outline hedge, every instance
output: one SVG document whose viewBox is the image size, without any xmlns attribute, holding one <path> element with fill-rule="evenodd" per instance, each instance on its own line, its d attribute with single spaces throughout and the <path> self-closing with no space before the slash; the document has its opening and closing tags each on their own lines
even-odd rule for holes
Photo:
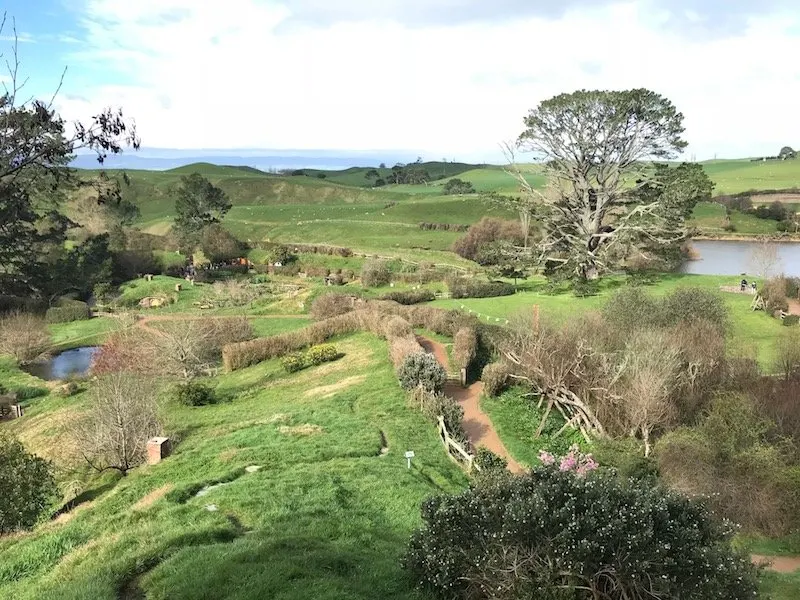
<svg viewBox="0 0 800 600">
<path fill-rule="evenodd" d="M 78 301 L 64 301 L 58 306 L 49 308 L 46 312 L 45 316 L 47 323 L 53 324 L 56 323 L 65 323 L 82 320 L 87 320 L 91 318 L 91 310 L 86 303 Z"/>
<path fill-rule="evenodd" d="M 418 290 L 397 291 L 388 293 L 381 296 L 379 299 L 393 301 L 403 305 L 412 305 L 435 300 L 435 294 L 432 290 L 424 289 Z"/>
<path fill-rule="evenodd" d="M 513 295 L 515 292 L 515 288 L 512 284 L 504 282 L 477 282 L 466 280 L 452 280 L 448 285 L 452 298 L 456 299 L 465 298 L 480 298 L 495 297 Z"/>
<path fill-rule="evenodd" d="M 286 244 L 290 247 L 297 253 L 316 254 L 345 257 L 349 257 L 353 256 L 353 252 L 351 248 L 326 245 L 304 244 Z"/>
</svg>

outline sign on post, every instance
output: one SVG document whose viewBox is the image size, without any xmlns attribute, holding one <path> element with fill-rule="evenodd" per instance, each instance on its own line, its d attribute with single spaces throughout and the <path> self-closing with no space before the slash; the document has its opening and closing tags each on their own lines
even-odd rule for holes
<svg viewBox="0 0 800 600">
<path fill-rule="evenodd" d="M 410 469 L 411 465 L 411 460 L 415 455 L 414 451 L 409 450 L 405 452 L 405 457 L 407 460 L 407 468 Z"/>
</svg>

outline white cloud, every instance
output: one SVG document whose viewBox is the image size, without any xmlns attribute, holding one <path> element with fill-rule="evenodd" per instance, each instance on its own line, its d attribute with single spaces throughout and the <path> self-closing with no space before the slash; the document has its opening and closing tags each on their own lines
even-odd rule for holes
<svg viewBox="0 0 800 600">
<path fill-rule="evenodd" d="M 669 16 L 634 2 L 569 11 L 556 20 L 533 16 L 511 20 L 411 28 L 389 19 L 330 22 L 329 26 L 286 26 L 293 14 L 285 5 L 257 0 L 228 0 L 223 3 L 189 0 L 88 0 L 82 21 L 85 37 L 81 51 L 65 57 L 71 69 L 104 75 L 93 89 L 65 90 L 91 99 L 91 103 L 62 99 L 60 109 L 69 117 L 86 117 L 103 105 L 120 105 L 137 120 L 145 146 L 201 148 L 409 148 L 434 156 L 473 158 L 494 155 L 499 141 L 515 138 L 527 110 L 551 95 L 580 88 L 648 87 L 668 96 L 686 116 L 687 137 L 699 158 L 776 151 L 784 144 L 800 145 L 800 127 L 794 106 L 800 94 L 800 64 L 790 59 L 799 41 L 788 30 L 799 23 L 797 15 L 780 14 L 751 17 L 741 34 L 710 38 L 684 37 L 662 25 Z"/>
</svg>

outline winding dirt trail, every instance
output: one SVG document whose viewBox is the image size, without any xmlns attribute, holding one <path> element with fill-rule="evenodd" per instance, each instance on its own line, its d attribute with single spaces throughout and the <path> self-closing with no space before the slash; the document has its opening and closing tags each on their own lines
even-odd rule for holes
<svg viewBox="0 0 800 600">
<path fill-rule="evenodd" d="M 457 401 L 464 408 L 464 415 L 463 426 L 472 447 L 484 447 L 507 460 L 509 470 L 514 473 L 520 473 L 524 471 L 522 467 L 512 457 L 505 447 L 488 415 L 480 407 L 479 401 L 483 388 L 482 382 L 476 382 L 465 388 L 461 387 L 457 382 L 451 380 L 446 383 L 444 393 Z M 449 372 L 449 360 L 446 349 L 442 344 L 421 336 L 417 336 L 418 341 L 427 352 L 433 354 L 437 360 Z"/>
</svg>

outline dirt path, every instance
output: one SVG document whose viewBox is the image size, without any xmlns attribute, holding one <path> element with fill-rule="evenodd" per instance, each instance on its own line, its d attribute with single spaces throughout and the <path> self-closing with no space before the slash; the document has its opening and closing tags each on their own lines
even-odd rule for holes
<svg viewBox="0 0 800 600">
<path fill-rule="evenodd" d="M 484 385 L 480 382 L 475 382 L 465 389 L 456 382 L 448 381 L 443 392 L 460 403 L 464 410 L 463 426 L 469 440 L 473 447 L 484 447 L 507 460 L 509 470 L 515 473 L 520 473 L 524 470 L 511 456 L 505 447 L 488 415 L 480 409 L 479 401 Z M 449 360 L 446 349 L 442 344 L 420 336 L 416 337 L 426 351 L 434 355 L 439 362 L 447 369 L 449 364 Z"/>
<path fill-rule="evenodd" d="M 793 573 L 800 570 L 800 557 L 796 556 L 766 556 L 754 554 L 750 556 L 753 563 L 768 563 L 767 569 L 776 572 L 786 574 Z"/>
<path fill-rule="evenodd" d="M 800 315 L 800 300 L 794 299 L 787 299 L 788 305 L 789 311 L 788 309 L 789 314 L 796 315 Z"/>
</svg>

